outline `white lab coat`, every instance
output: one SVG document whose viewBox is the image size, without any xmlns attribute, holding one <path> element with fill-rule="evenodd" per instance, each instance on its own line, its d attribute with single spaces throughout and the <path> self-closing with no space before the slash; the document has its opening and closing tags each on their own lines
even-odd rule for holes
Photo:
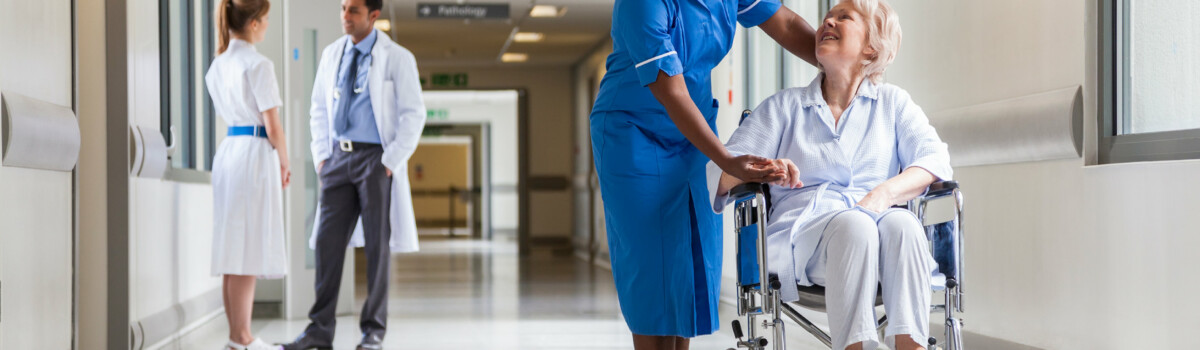
<svg viewBox="0 0 1200 350">
<path fill-rule="evenodd" d="M 418 250 L 417 229 L 414 216 L 407 169 L 407 163 L 416 148 L 424 126 L 426 115 L 415 57 L 410 51 L 392 41 L 386 34 L 377 31 L 377 40 L 371 51 L 372 60 L 368 78 L 368 88 L 373 112 L 383 148 L 382 163 L 393 172 L 391 192 L 390 215 L 391 231 L 390 248 L 393 253 L 414 252 Z M 340 61 L 349 36 L 343 36 L 324 49 L 313 88 L 311 113 L 312 153 L 315 165 L 328 159 L 334 151 L 332 116 L 334 112 L 333 93 Z M 362 231 L 361 219 L 350 242 L 351 246 L 362 247 L 365 242 Z M 318 214 L 309 243 L 310 248 L 315 248 L 320 218 Z"/>
</svg>

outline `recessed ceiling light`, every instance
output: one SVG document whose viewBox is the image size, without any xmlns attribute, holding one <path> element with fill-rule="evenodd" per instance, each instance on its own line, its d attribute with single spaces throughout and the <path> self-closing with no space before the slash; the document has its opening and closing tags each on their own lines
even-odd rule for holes
<svg viewBox="0 0 1200 350">
<path fill-rule="evenodd" d="M 528 55 L 524 53 L 504 53 L 501 58 L 502 62 L 510 63 L 517 62 L 524 62 L 528 60 Z"/>
<path fill-rule="evenodd" d="M 561 17 L 566 14 L 567 9 L 566 7 L 562 7 L 550 5 L 535 5 L 530 12 L 530 16 L 535 17 Z"/>
<path fill-rule="evenodd" d="M 390 20 L 386 19 L 379 19 L 375 22 L 374 27 L 382 31 L 390 31 L 392 27 Z"/>
<path fill-rule="evenodd" d="M 537 32 L 518 32 L 514 34 L 513 39 L 516 42 L 522 42 L 526 43 L 531 42 L 541 42 L 544 38 L 544 34 Z"/>
</svg>

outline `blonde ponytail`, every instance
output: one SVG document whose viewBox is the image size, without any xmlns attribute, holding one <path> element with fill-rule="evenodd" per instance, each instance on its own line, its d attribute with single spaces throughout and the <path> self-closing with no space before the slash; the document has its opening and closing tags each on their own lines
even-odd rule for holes
<svg viewBox="0 0 1200 350">
<path fill-rule="evenodd" d="M 218 39 L 218 44 L 217 55 L 222 54 L 227 50 L 231 40 L 231 36 L 235 33 L 239 33 L 245 30 L 248 24 L 265 16 L 269 13 L 270 5 L 269 0 L 220 0 L 218 8 L 214 9 L 215 13 L 215 23 Z"/>
</svg>

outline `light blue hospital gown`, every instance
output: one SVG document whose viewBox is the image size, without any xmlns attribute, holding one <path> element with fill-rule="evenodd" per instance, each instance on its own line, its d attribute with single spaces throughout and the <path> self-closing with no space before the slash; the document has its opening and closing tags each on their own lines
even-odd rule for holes
<svg viewBox="0 0 1200 350">
<path fill-rule="evenodd" d="M 781 6 L 778 0 L 617 0 L 614 5 L 612 30 L 613 48 L 590 120 L 594 160 L 598 172 L 605 213 L 611 261 L 621 309 L 630 330 L 639 335 L 691 337 L 716 332 L 719 322 L 717 311 L 722 260 L 721 218 L 710 209 L 703 168 L 708 159 L 682 135 L 661 105 L 646 86 L 656 81 L 660 70 L 670 76 L 683 75 L 690 96 L 715 133 L 717 101 L 712 98 L 711 70 L 726 56 L 732 46 L 737 21 L 750 28 L 768 20 Z"/>
<path fill-rule="evenodd" d="M 946 144 L 942 142 L 921 109 L 903 89 L 889 84 L 877 85 L 864 78 L 855 97 L 836 125 L 820 89 L 823 76 L 819 75 L 808 86 L 783 90 L 762 102 L 732 135 L 726 146 L 732 154 L 752 154 L 773 159 L 787 158 L 796 164 L 804 187 L 797 189 L 769 186 L 772 197 L 768 228 L 768 271 L 779 274 L 781 281 L 793 280 L 802 285 L 811 285 L 812 268 L 824 265 L 809 261 L 814 257 L 824 228 L 835 213 L 854 207 L 871 190 L 908 167 L 921 167 L 941 180 L 951 180 L 952 174 Z M 707 171 L 714 212 L 720 213 L 731 201 L 728 197 L 714 195 L 722 171 L 710 162 Z M 795 283 L 784 283 L 781 296 L 785 302 L 799 299 Z"/>
</svg>

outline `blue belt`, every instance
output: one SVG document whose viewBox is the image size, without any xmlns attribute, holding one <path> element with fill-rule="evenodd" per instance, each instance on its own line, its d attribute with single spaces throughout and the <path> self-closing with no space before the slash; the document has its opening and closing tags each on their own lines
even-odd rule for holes
<svg viewBox="0 0 1200 350">
<path fill-rule="evenodd" d="M 254 136 L 266 138 L 268 137 L 267 132 L 265 126 L 229 126 L 227 136 Z"/>
</svg>

